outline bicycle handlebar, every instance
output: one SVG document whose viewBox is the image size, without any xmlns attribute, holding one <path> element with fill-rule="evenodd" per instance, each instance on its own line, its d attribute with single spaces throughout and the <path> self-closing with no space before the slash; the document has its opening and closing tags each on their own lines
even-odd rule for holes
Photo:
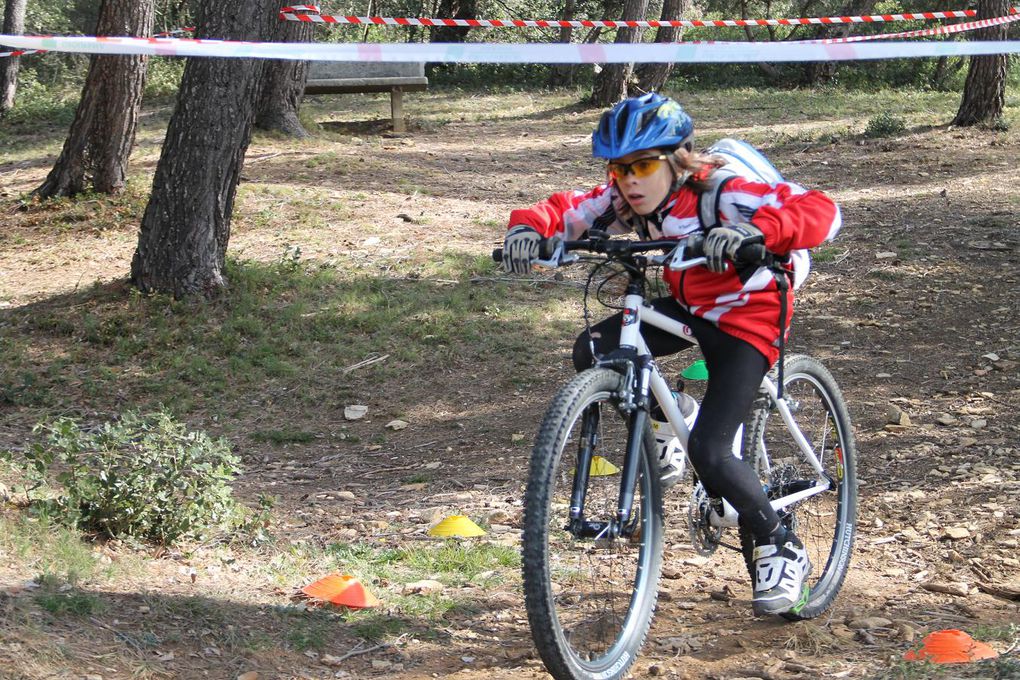
<svg viewBox="0 0 1020 680">
<path fill-rule="evenodd" d="M 562 258 L 567 252 L 581 250 L 610 255 L 629 255 L 655 251 L 671 251 L 682 245 L 684 257 L 681 261 L 689 261 L 699 258 L 704 258 L 704 234 L 695 234 L 683 239 L 669 239 L 642 241 L 626 240 L 613 240 L 601 237 L 570 241 L 566 241 L 554 236 L 542 240 L 540 244 L 540 264 L 556 267 L 564 263 Z M 740 264 L 757 264 L 769 266 L 773 263 L 773 255 L 761 244 L 749 244 L 739 249 L 735 261 Z M 492 257 L 495 262 L 503 262 L 503 248 L 495 248 L 492 253 Z M 655 264 L 665 264 L 672 258 L 662 255 L 662 261 Z"/>
</svg>

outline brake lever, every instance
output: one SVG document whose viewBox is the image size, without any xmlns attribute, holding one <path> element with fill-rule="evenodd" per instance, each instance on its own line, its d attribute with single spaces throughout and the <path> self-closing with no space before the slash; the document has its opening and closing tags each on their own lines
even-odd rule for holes
<svg viewBox="0 0 1020 680">
<path fill-rule="evenodd" d="M 534 264 L 548 268 L 555 268 L 578 261 L 579 256 L 575 254 L 565 252 L 562 240 L 558 240 L 551 256 L 547 259 L 536 259 Z"/>
<path fill-rule="evenodd" d="M 703 256 L 689 259 L 685 259 L 687 244 L 686 239 L 680 241 L 674 250 L 668 260 L 667 267 L 672 271 L 681 271 L 705 264 L 707 262 L 707 258 Z"/>
</svg>

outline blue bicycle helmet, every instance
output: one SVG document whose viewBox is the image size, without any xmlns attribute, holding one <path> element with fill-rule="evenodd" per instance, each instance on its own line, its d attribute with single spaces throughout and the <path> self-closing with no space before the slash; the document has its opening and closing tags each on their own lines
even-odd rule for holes
<svg viewBox="0 0 1020 680">
<path fill-rule="evenodd" d="M 649 93 L 639 97 L 629 98 L 617 104 L 610 110 L 603 113 L 598 126 L 592 135 L 592 153 L 594 157 L 608 159 L 620 158 L 636 151 L 655 148 L 675 149 L 683 145 L 690 147 L 693 130 L 693 121 L 676 101 L 656 93 Z"/>
</svg>

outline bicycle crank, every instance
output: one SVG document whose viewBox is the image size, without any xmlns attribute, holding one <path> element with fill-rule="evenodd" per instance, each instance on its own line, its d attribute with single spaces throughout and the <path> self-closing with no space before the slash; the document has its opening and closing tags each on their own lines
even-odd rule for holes
<svg viewBox="0 0 1020 680">
<path fill-rule="evenodd" d="M 692 546 L 699 555 L 706 556 L 712 555 L 720 545 L 723 528 L 712 526 L 708 517 L 713 511 L 711 500 L 699 481 L 694 488 L 688 508 L 689 534 Z"/>
</svg>

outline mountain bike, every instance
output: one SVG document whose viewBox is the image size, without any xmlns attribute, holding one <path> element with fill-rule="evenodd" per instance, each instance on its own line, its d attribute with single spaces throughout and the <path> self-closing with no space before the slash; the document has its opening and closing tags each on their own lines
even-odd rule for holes
<svg viewBox="0 0 1020 680">
<path fill-rule="evenodd" d="M 657 403 L 685 453 L 689 430 L 675 398 L 641 336 L 641 325 L 647 323 L 696 344 L 691 328 L 653 309 L 645 299 L 650 269 L 662 266 L 678 271 L 705 264 L 700 234 L 683 240 L 637 241 L 610 239 L 606 233 L 592 231 L 586 240 L 545 239 L 539 264 L 554 268 L 575 262 L 595 262 L 585 289 L 585 320 L 591 291 L 613 278 L 626 280 L 626 292 L 617 308 L 625 311 L 619 347 L 597 357 L 595 366 L 576 375 L 556 393 L 541 423 L 531 455 L 525 501 L 523 540 L 523 577 L 527 613 L 534 643 L 551 675 L 560 680 L 608 680 L 624 677 L 645 641 L 656 608 L 662 556 L 663 514 L 658 454 L 648 412 Z M 783 616 L 791 620 L 815 618 L 831 607 L 846 577 L 854 541 L 857 500 L 856 452 L 849 414 L 835 379 L 817 360 L 802 355 L 791 356 L 766 375 L 734 449 L 756 470 L 773 508 L 805 544 L 815 569 L 809 577 L 806 603 Z M 742 551 L 749 572 L 752 568 L 753 536 L 739 528 L 737 513 L 725 500 L 710 497 L 695 476 L 687 519 L 693 548 L 708 555 L 720 546 Z M 737 260 L 781 271 L 781 262 L 758 245 L 740 250 Z M 722 540 L 727 530 L 737 529 L 740 547 L 729 545 Z M 613 273 L 599 279 L 608 266 Z"/>
</svg>

